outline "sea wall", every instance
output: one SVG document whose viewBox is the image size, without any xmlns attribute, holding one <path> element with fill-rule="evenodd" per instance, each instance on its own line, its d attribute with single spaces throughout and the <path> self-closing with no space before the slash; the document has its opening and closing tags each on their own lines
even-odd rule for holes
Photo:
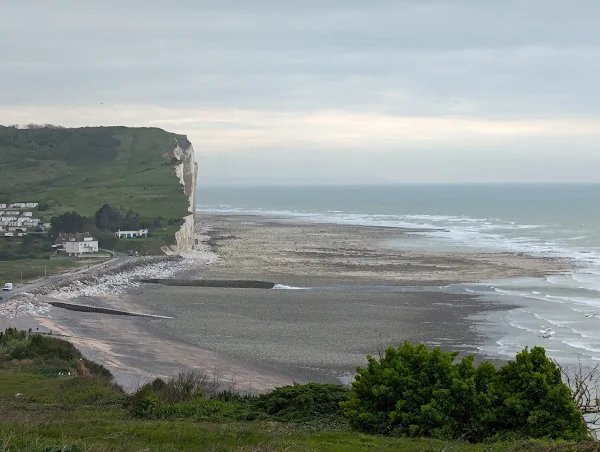
<svg viewBox="0 0 600 452">
<path fill-rule="evenodd" d="M 190 286 L 201 287 L 224 288 L 237 288 L 260 289 L 272 289 L 275 287 L 275 283 L 266 281 L 250 280 L 234 280 L 212 279 L 201 279 L 203 280 L 193 279 L 189 280 L 183 279 L 171 279 L 149 278 L 139 280 L 140 282 L 158 284 L 170 286 Z"/>
<path fill-rule="evenodd" d="M 183 149 L 177 144 L 173 152 L 174 156 L 182 163 L 176 166 L 176 174 L 183 187 L 184 192 L 188 197 L 189 201 L 189 205 L 188 209 L 189 213 L 184 219 L 182 226 L 175 234 L 176 244 L 164 249 L 166 254 L 184 254 L 190 252 L 194 249 L 195 237 L 194 238 L 195 225 L 194 216 L 196 205 L 196 188 L 198 167 L 195 158 L 194 147 L 190 144 L 187 148 Z"/>
</svg>

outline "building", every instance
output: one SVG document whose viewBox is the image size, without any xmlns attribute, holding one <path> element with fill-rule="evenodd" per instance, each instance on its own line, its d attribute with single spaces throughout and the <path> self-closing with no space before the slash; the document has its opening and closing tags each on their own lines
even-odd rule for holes
<svg viewBox="0 0 600 452">
<path fill-rule="evenodd" d="M 45 229 L 50 229 L 51 227 L 51 223 L 43 223 L 42 226 Z"/>
<path fill-rule="evenodd" d="M 4 203 L 0 203 L 0 209 L 6 209 L 7 207 L 8 206 Z"/>
<path fill-rule="evenodd" d="M 36 208 L 40 205 L 38 204 L 40 203 L 34 202 L 30 203 L 25 203 L 25 207 L 28 208 Z"/>
<path fill-rule="evenodd" d="M 29 211 L 25 211 L 27 212 L 23 212 L 22 215 L 26 217 L 31 217 L 33 216 L 33 212 Z"/>
<path fill-rule="evenodd" d="M 23 203 L 19 202 L 17 203 L 13 203 L 8 205 L 8 208 L 24 208 L 26 207 L 26 203 Z"/>
<path fill-rule="evenodd" d="M 4 235 L 6 237 L 14 237 L 15 233 L 13 232 L 5 232 Z"/>
<path fill-rule="evenodd" d="M 115 237 L 120 238 L 144 238 L 148 237 L 149 230 L 147 229 L 139 229 L 141 230 L 133 231 L 123 231 L 119 230 L 119 231 L 115 233 Z"/>
<path fill-rule="evenodd" d="M 55 246 L 57 247 L 57 251 L 64 252 L 70 256 L 78 256 L 98 252 L 98 241 L 88 233 L 60 233 L 55 242 Z"/>
</svg>

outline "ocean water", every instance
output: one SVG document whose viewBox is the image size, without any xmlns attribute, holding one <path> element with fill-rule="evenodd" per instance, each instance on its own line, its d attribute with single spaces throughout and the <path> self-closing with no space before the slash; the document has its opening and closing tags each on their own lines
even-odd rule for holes
<svg viewBox="0 0 600 452">
<path fill-rule="evenodd" d="M 520 306 L 514 309 L 494 312 L 478 319 L 480 328 L 489 330 L 492 341 L 482 347 L 482 352 L 492 356 L 511 357 L 525 346 L 543 345 L 551 356 L 564 363 L 600 361 L 600 185 L 406 185 L 355 187 L 199 187 L 197 212 L 252 214 L 314 222 L 382 226 L 414 229 L 413 240 L 397 240 L 384 244 L 391 247 L 465 251 L 508 252 L 567 259 L 573 268 L 563 274 L 539 278 L 519 278 L 448 287 L 440 290 L 475 293 L 498 302 Z M 548 338 L 541 337 L 545 328 L 551 328 L 555 335 Z"/>
</svg>

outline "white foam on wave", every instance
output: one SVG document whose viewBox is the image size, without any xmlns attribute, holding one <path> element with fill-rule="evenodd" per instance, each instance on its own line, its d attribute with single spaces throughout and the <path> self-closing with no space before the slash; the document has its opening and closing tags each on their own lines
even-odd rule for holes
<svg viewBox="0 0 600 452">
<path fill-rule="evenodd" d="M 583 249 L 572 246 L 572 241 L 585 239 L 585 235 L 575 233 L 570 237 L 566 237 L 561 241 L 551 235 L 564 233 L 564 228 L 543 224 L 530 224 L 504 220 L 497 218 L 476 218 L 463 215 L 419 214 L 384 214 L 348 213 L 337 210 L 332 210 L 325 212 L 310 212 L 286 209 L 278 210 L 256 208 L 252 209 L 217 206 L 200 206 L 196 211 L 207 213 L 231 213 L 281 217 L 310 222 L 414 229 L 423 231 L 418 233 L 424 236 L 443 241 L 462 247 L 494 250 L 504 252 L 520 252 L 533 255 L 571 259 L 581 264 L 595 268 L 600 272 L 600 249 Z"/>
<path fill-rule="evenodd" d="M 589 353 L 600 353 L 600 349 L 599 348 L 595 348 L 590 344 L 586 342 L 574 340 L 563 340 L 562 342 L 565 344 L 577 349 L 584 350 Z"/>
<path fill-rule="evenodd" d="M 272 288 L 278 290 L 306 290 L 309 288 L 301 287 L 297 287 L 280 284 L 274 284 L 276 285 Z"/>
</svg>

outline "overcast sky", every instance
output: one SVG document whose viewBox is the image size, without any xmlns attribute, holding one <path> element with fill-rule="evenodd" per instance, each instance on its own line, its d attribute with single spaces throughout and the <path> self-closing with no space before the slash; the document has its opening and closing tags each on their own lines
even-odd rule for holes
<svg viewBox="0 0 600 452">
<path fill-rule="evenodd" d="M 0 124 L 38 122 L 71 126 L 94 125 L 156 126 L 188 135 L 196 150 L 202 183 L 315 183 L 600 181 L 600 0 L 482 1 L 478 0 L 302 1 L 107 0 L 92 2 L 77 0 L 0 0 Z"/>
</svg>

